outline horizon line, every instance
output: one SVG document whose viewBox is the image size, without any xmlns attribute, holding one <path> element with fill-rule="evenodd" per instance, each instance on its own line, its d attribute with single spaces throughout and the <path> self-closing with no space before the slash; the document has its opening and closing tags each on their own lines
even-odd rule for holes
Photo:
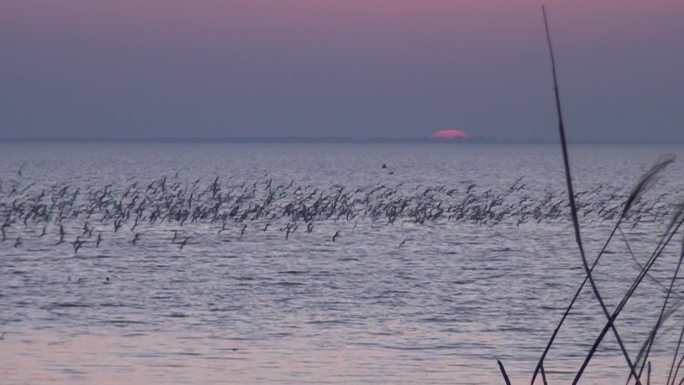
<svg viewBox="0 0 684 385">
<path fill-rule="evenodd" d="M 328 136 L 322 137 L 310 137 L 287 136 L 283 137 L 0 137 L 0 143 L 6 144 L 17 143 L 71 143 L 75 144 L 84 143 L 176 143 L 300 143 L 395 143 L 468 144 L 559 144 L 558 139 L 529 138 L 519 139 L 510 138 L 478 137 L 447 139 L 437 139 L 429 137 L 368 137 L 364 138 Z M 636 145 L 643 144 L 684 144 L 682 141 L 647 140 L 597 140 L 579 139 L 569 141 L 575 144 L 632 144 Z"/>
</svg>

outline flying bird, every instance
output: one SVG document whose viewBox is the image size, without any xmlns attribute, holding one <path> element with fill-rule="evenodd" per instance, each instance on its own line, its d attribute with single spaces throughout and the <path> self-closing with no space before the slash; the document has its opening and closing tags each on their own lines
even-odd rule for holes
<svg viewBox="0 0 684 385">
<path fill-rule="evenodd" d="M 187 244 L 190 238 L 191 237 L 185 237 L 183 241 L 179 243 L 179 250 L 182 251 L 183 247 Z"/>
<path fill-rule="evenodd" d="M 26 165 L 26 163 L 23 163 L 19 168 L 17 171 L 17 175 L 23 178 L 23 174 L 22 171 Z"/>
<path fill-rule="evenodd" d="M 79 239 L 81 237 L 77 237 L 73 244 L 74 248 L 74 253 L 76 254 L 78 251 L 82 246 L 82 245 L 86 242 Z"/>
</svg>

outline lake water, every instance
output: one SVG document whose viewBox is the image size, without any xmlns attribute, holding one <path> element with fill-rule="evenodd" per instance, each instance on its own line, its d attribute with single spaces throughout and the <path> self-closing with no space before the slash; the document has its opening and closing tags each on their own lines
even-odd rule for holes
<svg viewBox="0 0 684 385">
<path fill-rule="evenodd" d="M 6 240 L 0 242 L 0 363 L 1 384 L 502 384 L 496 358 L 505 363 L 514 383 L 529 382 L 531 372 L 564 309 L 584 276 L 571 228 L 558 145 L 301 144 L 2 144 L 3 163 L 0 167 L 0 213 Z M 665 153 L 679 156 L 641 200 L 622 229 L 637 260 L 644 263 L 663 234 L 684 186 L 684 147 L 581 145 L 570 148 L 587 253 L 595 256 L 617 218 L 621 202 L 640 176 Z M 591 292 L 585 289 L 546 361 L 551 383 L 571 380 L 605 320 Z M 633 357 L 658 315 L 665 291 L 649 277 L 629 303 L 616 323 Z M 616 237 L 595 273 L 599 287 L 611 310 L 640 271 L 621 238 Z M 626 380 L 627 369 L 610 335 L 587 371 L 584 383 L 607 384 Z M 659 339 L 653 361 L 654 378 L 665 380 L 679 329 L 672 328 Z M 677 259 L 680 235 L 654 267 L 652 277 L 667 284 Z M 666 326 L 683 321 L 677 313 Z"/>
</svg>

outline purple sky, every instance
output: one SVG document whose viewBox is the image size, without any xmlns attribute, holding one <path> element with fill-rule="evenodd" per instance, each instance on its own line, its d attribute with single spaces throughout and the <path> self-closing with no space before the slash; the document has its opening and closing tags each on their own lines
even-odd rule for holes
<svg viewBox="0 0 684 385">
<path fill-rule="evenodd" d="M 0 137 L 261 137 L 276 136 L 427 137 L 439 128 L 461 128 L 473 136 L 552 139 L 556 137 L 550 72 L 539 2 L 527 0 L 111 0 L 1 0 L 0 9 Z M 684 0 L 622 1 L 547 1 L 555 45 L 569 135 L 575 139 L 684 141 Z"/>
</svg>

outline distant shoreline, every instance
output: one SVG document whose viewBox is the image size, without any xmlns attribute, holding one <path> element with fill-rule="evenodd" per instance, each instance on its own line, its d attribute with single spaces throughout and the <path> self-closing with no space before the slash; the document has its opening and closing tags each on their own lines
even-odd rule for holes
<svg viewBox="0 0 684 385">
<path fill-rule="evenodd" d="M 156 138 L 151 138 L 0 138 L 0 144 L 40 143 L 49 144 L 95 144 L 99 143 L 124 144 L 148 143 L 153 144 L 206 144 L 217 143 L 274 144 L 281 143 L 304 144 L 420 144 L 453 145 L 492 144 L 558 144 L 558 140 L 531 139 L 520 140 L 489 138 L 478 138 L 446 140 L 440 140 L 429 138 L 361 138 L 339 137 L 321 137 L 317 138 L 303 137 L 248 137 L 242 138 L 236 137 L 230 138 L 195 138 L 191 137 L 181 138 Z M 572 144 L 623 145 L 682 145 L 684 142 L 644 141 L 602 141 L 576 140 Z"/>
</svg>

